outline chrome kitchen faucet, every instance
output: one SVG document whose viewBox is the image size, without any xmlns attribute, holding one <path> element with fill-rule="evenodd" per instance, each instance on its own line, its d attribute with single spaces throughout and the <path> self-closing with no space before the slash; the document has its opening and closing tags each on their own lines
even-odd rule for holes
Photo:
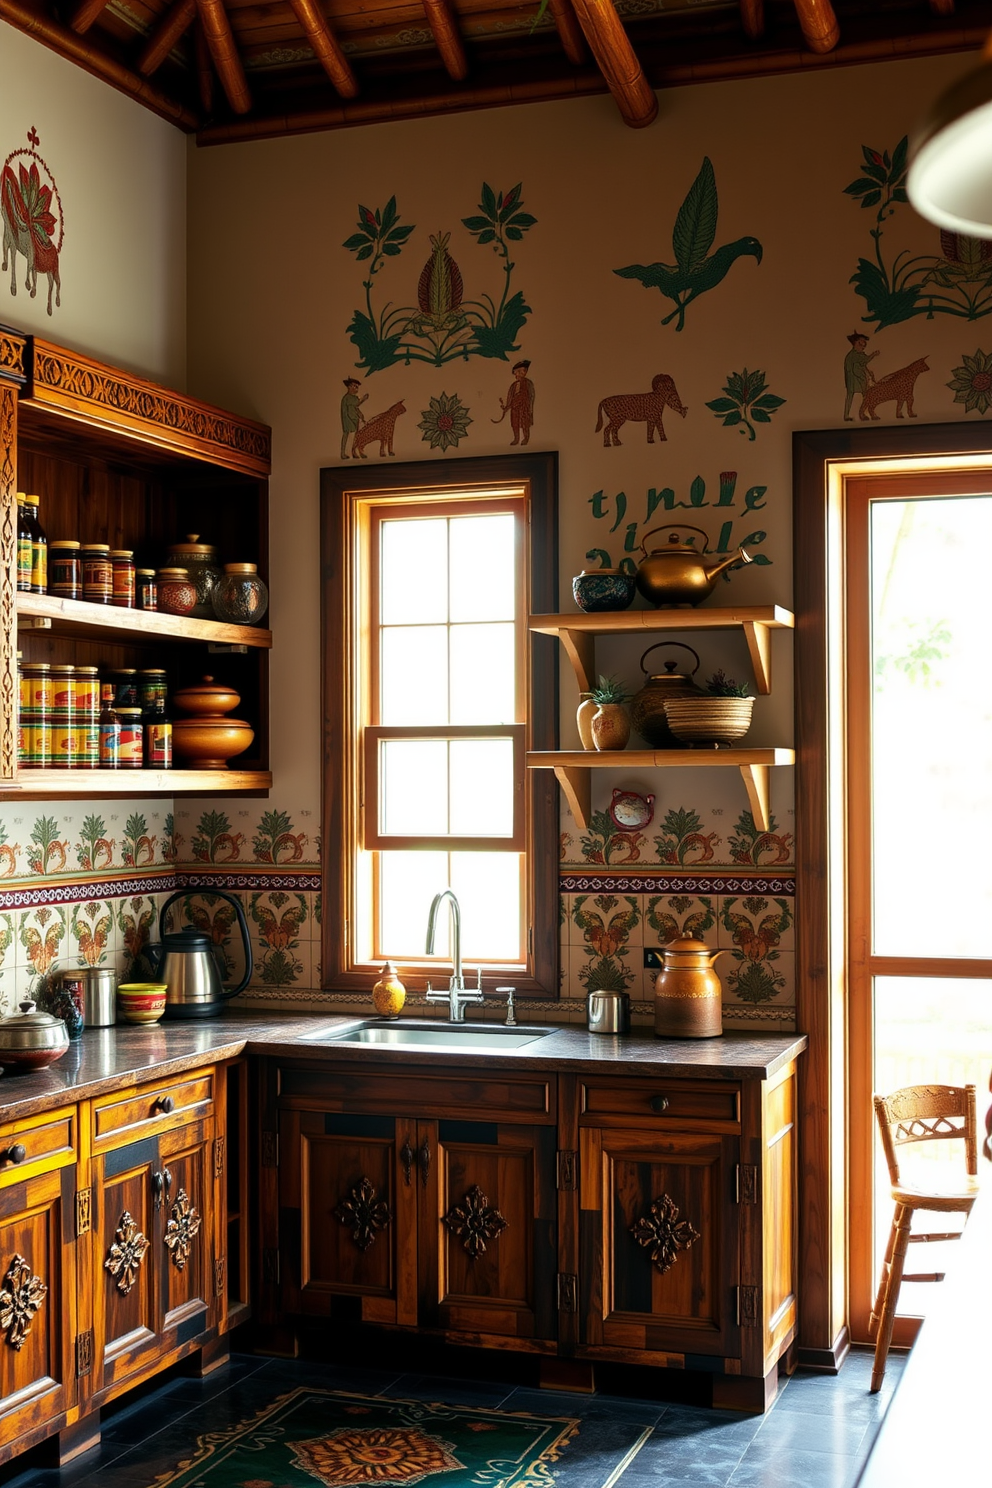
<svg viewBox="0 0 992 1488">
<path fill-rule="evenodd" d="M 481 966 L 479 970 L 479 985 L 476 991 L 466 991 L 465 987 L 461 951 L 461 911 L 456 895 L 449 887 L 435 895 L 430 907 L 426 941 L 426 954 L 433 954 L 438 911 L 445 898 L 449 901 L 451 916 L 453 944 L 453 974 L 450 979 L 448 992 L 433 992 L 429 982 L 425 999 L 429 1002 L 448 1001 L 450 1021 L 465 1022 L 464 1006 L 468 1003 L 483 1003 L 481 984 Z"/>
</svg>

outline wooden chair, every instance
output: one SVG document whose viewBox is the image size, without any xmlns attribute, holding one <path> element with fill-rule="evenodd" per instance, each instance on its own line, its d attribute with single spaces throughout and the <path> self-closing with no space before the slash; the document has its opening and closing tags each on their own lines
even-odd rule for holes
<svg viewBox="0 0 992 1488">
<path fill-rule="evenodd" d="M 976 1086 L 956 1087 L 936 1086 L 905 1087 L 885 1097 L 874 1095 L 874 1107 L 889 1170 L 895 1211 L 876 1297 L 868 1329 L 876 1344 L 870 1392 L 878 1392 L 882 1383 L 902 1281 L 927 1282 L 944 1280 L 942 1272 L 904 1275 L 904 1266 L 909 1244 L 959 1239 L 959 1233 L 910 1233 L 915 1211 L 970 1214 L 977 1193 L 978 1149 L 977 1145 Z M 966 1173 L 961 1187 L 941 1191 L 904 1181 L 900 1173 L 898 1148 L 907 1144 L 939 1140 L 959 1140 L 964 1142 Z"/>
</svg>

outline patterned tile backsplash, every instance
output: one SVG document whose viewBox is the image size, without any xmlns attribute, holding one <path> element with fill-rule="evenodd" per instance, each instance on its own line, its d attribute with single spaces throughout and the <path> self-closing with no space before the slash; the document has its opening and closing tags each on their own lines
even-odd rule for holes
<svg viewBox="0 0 992 1488">
<path fill-rule="evenodd" d="M 210 935 L 234 980 L 244 973 L 236 911 L 212 889 L 234 894 L 244 910 L 255 965 L 246 1004 L 365 1010 L 369 998 L 320 990 L 320 842 L 316 812 L 276 810 L 268 802 L 178 802 L 19 803 L 0 808 L 0 1010 L 7 1015 L 26 994 L 44 992 L 47 974 L 61 965 L 113 965 L 122 977 L 150 975 L 145 949 L 158 940 L 161 905 L 178 889 L 185 892 L 169 923 L 193 922 Z M 586 994 L 598 988 L 625 990 L 631 994 L 635 1026 L 651 1024 L 654 978 L 665 942 L 692 934 L 721 952 L 716 966 L 724 986 L 725 1027 L 790 1031 L 795 1025 L 793 836 L 772 818 L 768 832 L 757 832 L 749 812 L 671 806 L 644 832 L 618 831 L 606 811 L 594 812 L 584 833 L 564 813 L 560 849 L 561 1001 L 529 1006 L 532 1015 L 584 1023 Z"/>
</svg>

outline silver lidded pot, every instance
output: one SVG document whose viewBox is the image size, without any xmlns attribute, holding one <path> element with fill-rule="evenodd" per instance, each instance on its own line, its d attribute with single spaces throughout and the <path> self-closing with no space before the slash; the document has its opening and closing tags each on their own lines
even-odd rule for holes
<svg viewBox="0 0 992 1488">
<path fill-rule="evenodd" d="M 589 1032 L 600 1034 L 627 1034 L 630 1030 L 630 998 L 627 992 L 597 990 L 589 993 L 588 1002 L 587 1028 Z"/>
<path fill-rule="evenodd" d="M 111 967 L 68 967 L 55 970 L 49 976 L 54 991 L 63 980 L 78 980 L 82 985 L 83 1014 L 85 1027 L 89 1028 L 114 1026 L 116 1019 L 116 997 L 117 975 Z"/>
<path fill-rule="evenodd" d="M 20 1004 L 21 1013 L 0 1019 L 0 1066 L 8 1070 L 33 1070 L 42 1068 L 58 1060 L 69 1048 L 69 1035 L 63 1022 L 47 1013 L 38 1011 L 33 1000 L 27 999 Z"/>
</svg>

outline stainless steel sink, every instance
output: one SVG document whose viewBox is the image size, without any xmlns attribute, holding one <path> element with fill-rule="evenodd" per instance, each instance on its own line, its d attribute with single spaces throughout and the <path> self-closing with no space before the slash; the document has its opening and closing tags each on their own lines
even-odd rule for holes
<svg viewBox="0 0 992 1488">
<path fill-rule="evenodd" d="M 499 1024 L 483 1025 L 467 1023 L 462 1025 L 442 1024 L 419 1022 L 371 1023 L 347 1029 L 339 1034 L 323 1032 L 313 1037 L 321 1042 L 408 1048 L 448 1048 L 466 1051 L 507 1051 L 521 1048 L 555 1031 L 553 1027 L 506 1026 Z"/>
</svg>

